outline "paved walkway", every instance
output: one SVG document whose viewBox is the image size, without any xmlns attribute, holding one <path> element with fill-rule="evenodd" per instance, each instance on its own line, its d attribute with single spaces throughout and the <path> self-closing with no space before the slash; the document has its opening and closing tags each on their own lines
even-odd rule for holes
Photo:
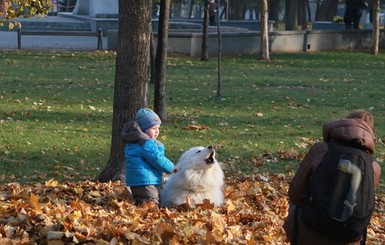
<svg viewBox="0 0 385 245">
<path fill-rule="evenodd" d="M 65 50 L 86 51 L 97 50 L 98 37 L 68 36 L 41 36 L 21 35 L 21 49 L 46 50 Z M 7 49 L 17 49 L 18 47 L 17 33 L 16 29 L 9 31 L 0 31 L 0 50 Z M 31 22 L 35 21 L 42 25 L 47 22 L 69 22 L 78 21 L 71 18 L 55 16 L 49 16 L 45 18 L 31 18 L 21 20 L 24 22 Z M 105 35 L 103 38 L 103 50 L 107 49 L 107 39 Z"/>
</svg>

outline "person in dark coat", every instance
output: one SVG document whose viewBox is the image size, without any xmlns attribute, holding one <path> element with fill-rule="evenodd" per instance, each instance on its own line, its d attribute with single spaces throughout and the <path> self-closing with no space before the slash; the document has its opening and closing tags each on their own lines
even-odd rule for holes
<svg viewBox="0 0 385 245">
<path fill-rule="evenodd" d="M 346 118 L 328 123 L 323 126 L 323 142 L 318 142 L 313 144 L 301 162 L 299 167 L 289 186 L 289 214 L 283 226 L 286 232 L 287 237 L 291 244 L 293 244 L 295 234 L 294 233 L 295 220 L 298 221 L 297 245 L 305 245 L 309 244 L 314 245 L 350 245 L 355 244 L 359 245 L 360 241 L 351 243 L 347 243 L 339 241 L 321 234 L 310 227 L 303 222 L 295 215 L 295 210 L 302 201 L 306 191 L 308 181 L 318 166 L 328 149 L 327 141 L 343 142 L 350 141 L 355 141 L 370 154 L 373 154 L 375 150 L 375 144 L 374 123 L 372 115 L 368 112 L 364 110 L 357 110 L 349 114 Z M 381 175 L 381 168 L 378 162 L 373 161 L 374 187 L 378 187 Z"/>
<path fill-rule="evenodd" d="M 209 9 L 209 25 L 212 26 L 216 26 L 216 15 L 218 10 L 217 3 L 216 5 L 215 0 L 210 0 Z"/>
<path fill-rule="evenodd" d="M 367 4 L 362 0 L 347 0 L 345 1 L 346 7 L 344 17 L 344 21 L 346 29 L 351 29 L 353 23 L 354 30 L 355 29 L 359 29 L 360 17 L 361 19 L 362 14 L 362 10 L 367 7 Z"/>
</svg>

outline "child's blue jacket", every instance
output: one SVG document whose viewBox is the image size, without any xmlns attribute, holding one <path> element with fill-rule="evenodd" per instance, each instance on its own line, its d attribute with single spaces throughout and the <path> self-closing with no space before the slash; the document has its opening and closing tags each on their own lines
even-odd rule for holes
<svg viewBox="0 0 385 245">
<path fill-rule="evenodd" d="M 142 132 L 139 126 L 136 122 L 132 121 L 125 125 L 122 134 L 122 138 L 125 143 L 126 178 L 126 185 L 131 186 L 158 185 L 162 184 L 162 178 L 163 172 L 167 173 L 171 173 L 175 165 L 164 155 L 164 145 L 160 142 L 151 138 L 146 134 Z"/>
</svg>

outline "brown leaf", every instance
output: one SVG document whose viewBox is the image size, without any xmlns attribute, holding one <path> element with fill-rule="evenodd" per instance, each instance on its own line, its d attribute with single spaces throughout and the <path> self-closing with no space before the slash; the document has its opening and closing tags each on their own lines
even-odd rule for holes
<svg viewBox="0 0 385 245">
<path fill-rule="evenodd" d="M 195 125 L 188 125 L 183 129 L 190 130 L 194 130 L 196 131 L 209 129 L 209 127 L 205 125 L 197 125 L 193 124 Z"/>
</svg>

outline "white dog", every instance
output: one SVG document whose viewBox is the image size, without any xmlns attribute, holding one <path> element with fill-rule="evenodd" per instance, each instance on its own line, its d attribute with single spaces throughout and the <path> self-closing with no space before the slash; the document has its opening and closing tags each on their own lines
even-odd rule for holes
<svg viewBox="0 0 385 245">
<path fill-rule="evenodd" d="M 194 147 L 183 153 L 176 166 L 177 172 L 172 175 L 166 182 L 160 194 L 160 207 L 174 207 L 184 203 L 185 203 L 188 198 L 191 208 L 196 206 L 194 205 L 203 203 L 203 199 L 207 199 L 217 207 L 224 203 L 223 187 L 224 183 L 224 174 L 218 162 L 215 157 L 215 149 L 210 146 L 206 147 Z"/>
</svg>

